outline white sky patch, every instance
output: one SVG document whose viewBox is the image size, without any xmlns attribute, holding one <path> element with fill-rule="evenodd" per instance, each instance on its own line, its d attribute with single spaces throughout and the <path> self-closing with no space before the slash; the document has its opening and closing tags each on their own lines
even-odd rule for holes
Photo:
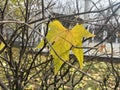
<svg viewBox="0 0 120 90">
<path fill-rule="evenodd" d="M 78 1 L 78 6 L 81 12 L 84 11 L 85 6 L 83 5 L 85 5 L 84 1 L 86 0 L 54 0 L 56 1 L 56 5 L 54 6 L 58 7 L 59 11 L 59 13 L 64 13 L 62 12 L 66 13 L 64 12 L 71 14 L 71 13 L 75 13 L 76 9 L 76 1 Z M 96 4 L 97 7 L 101 9 L 107 7 L 109 4 L 109 0 L 87 0 L 91 2 L 91 5 L 87 6 L 91 8 L 93 6 L 94 6 L 93 3 Z M 110 1 L 112 4 L 115 3 L 120 2 L 119 0 L 110 0 Z M 96 8 L 92 8 L 94 9 Z"/>
</svg>

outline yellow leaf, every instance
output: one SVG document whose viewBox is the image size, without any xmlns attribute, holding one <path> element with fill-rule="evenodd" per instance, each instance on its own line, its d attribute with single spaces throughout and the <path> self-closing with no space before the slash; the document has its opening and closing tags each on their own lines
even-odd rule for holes
<svg viewBox="0 0 120 90">
<path fill-rule="evenodd" d="M 82 41 L 83 37 L 89 38 L 90 37 L 94 37 L 96 35 L 92 34 L 86 30 L 82 24 L 79 25 L 78 23 L 77 25 L 75 25 L 71 31 L 73 37 L 71 38 L 74 38 L 74 42 L 76 42 L 72 44 L 75 46 L 79 46 L 82 47 Z"/>
<path fill-rule="evenodd" d="M 83 51 L 84 50 L 75 48 L 71 51 L 73 51 L 73 55 L 74 53 L 76 57 L 77 58 L 80 65 L 81 70 L 83 66 L 83 62 L 84 58 L 83 55 Z"/>
<path fill-rule="evenodd" d="M 63 59 L 64 61 L 69 60 L 69 53 L 70 49 L 72 46 L 77 46 L 82 47 L 82 41 L 83 37 L 87 37 L 86 38 L 95 36 L 96 35 L 92 34 L 85 29 L 83 25 L 78 25 L 80 24 L 75 25 L 72 30 L 70 30 L 64 27 L 58 20 L 53 20 L 55 21 L 50 22 L 49 26 L 49 30 L 47 35 L 46 37 L 49 42 L 52 46 L 53 49 L 50 50 L 50 54 L 53 56 L 54 60 L 54 71 L 56 75 L 57 73 L 61 67 L 64 62 L 63 63 Z M 83 64 L 83 50 L 81 49 L 75 48 L 73 47 L 72 50 L 73 52 L 77 58 L 80 64 L 80 68 L 82 68 Z M 38 46 L 37 48 L 39 48 Z"/>
<path fill-rule="evenodd" d="M 53 56 L 54 58 L 54 74 L 56 75 L 61 67 L 63 63 L 63 61 L 61 61 L 59 57 L 55 55 Z M 66 58 L 66 55 L 63 55 L 62 58 Z"/>
<path fill-rule="evenodd" d="M 80 37 L 78 38 L 82 37 L 80 38 L 86 37 L 87 38 L 96 36 L 95 35 L 90 33 L 90 32 L 86 30 L 83 24 L 79 24 L 81 25 L 78 24 L 76 25 L 75 25 L 71 31 L 72 33 L 76 35 L 76 37 Z"/>
<path fill-rule="evenodd" d="M 2 42 L 0 42 L 0 49 L 1 51 L 4 47 L 6 45 Z"/>
<path fill-rule="evenodd" d="M 81 23 L 81 25 L 77 24 L 78 25 L 74 26 L 72 30 L 71 29 L 71 34 L 72 32 L 73 36 L 75 43 L 73 43 L 73 45 L 78 47 L 82 47 L 82 41 L 83 37 L 90 38 L 88 37 L 93 37 L 96 35 L 92 34 L 85 29 Z M 81 49 L 73 48 L 72 50 L 74 54 L 78 60 L 80 65 L 81 70 L 83 66 L 83 58 L 84 60 L 83 53 L 83 49 Z"/>
<path fill-rule="evenodd" d="M 60 68 L 63 63 L 63 61 L 59 59 L 62 58 L 64 61 L 69 60 L 69 51 L 73 44 L 73 46 L 78 46 L 82 47 L 82 38 L 85 37 L 93 37 L 94 35 L 87 31 L 83 26 L 83 25 L 76 24 L 78 25 L 74 26 L 72 30 L 69 30 L 64 27 L 59 21 L 56 20 L 52 22 L 49 25 L 50 31 L 48 33 L 47 38 L 50 43 L 53 43 L 54 42 L 53 46 L 52 46 L 56 52 L 56 53 L 52 50 L 49 52 L 53 55 L 54 59 L 54 63 L 55 73 L 56 75 L 57 73 L 58 72 Z M 73 48 L 73 50 L 72 48 L 73 52 L 77 58 L 80 64 L 80 68 L 82 68 L 83 64 L 83 50 L 81 49 Z M 57 52 L 57 56 L 56 54 Z"/>
<path fill-rule="evenodd" d="M 52 56 L 53 54 L 54 62 L 54 72 L 56 75 L 62 65 L 63 63 L 64 62 L 59 59 L 62 58 L 64 61 L 69 60 L 69 52 L 70 48 L 72 45 L 65 40 L 69 40 L 70 38 L 68 34 L 68 30 L 64 27 L 63 26 L 59 21 L 55 20 L 56 21 L 51 22 L 49 25 L 50 30 L 49 31 L 46 38 L 47 38 L 50 43 L 52 44 L 54 41 L 54 44 L 52 46 L 56 52 L 56 53 L 52 50 L 50 52 Z M 60 57 L 60 58 L 58 57 L 59 55 Z M 57 55 L 55 54 L 57 53 Z"/>
<path fill-rule="evenodd" d="M 44 40 L 43 40 L 41 41 L 40 41 L 38 45 L 34 48 L 35 50 L 38 49 L 42 48 L 44 44 Z"/>
<path fill-rule="evenodd" d="M 59 38 L 59 40 L 57 41 L 58 42 L 53 44 L 53 46 L 52 46 L 56 52 L 56 53 L 52 50 L 50 51 L 51 55 L 53 55 L 53 58 L 54 58 L 54 73 L 57 74 L 58 71 L 58 72 L 63 63 L 63 61 L 60 60 L 61 57 L 64 61 L 69 60 L 69 49 L 70 49 L 70 44 L 69 43 L 66 43 L 66 41 L 64 40 L 65 39 Z M 58 54 L 56 55 L 56 53 Z M 58 56 L 60 56 L 60 58 Z M 63 45 L 63 44 L 65 44 Z M 57 55 L 59 55 L 57 56 Z"/>
<path fill-rule="evenodd" d="M 66 28 L 57 20 L 52 21 L 54 22 L 50 22 L 49 27 L 50 30 L 49 31 L 47 35 L 47 37 L 48 41 L 49 41 L 53 42 L 56 37 L 54 36 L 58 36 L 66 30 Z"/>
</svg>

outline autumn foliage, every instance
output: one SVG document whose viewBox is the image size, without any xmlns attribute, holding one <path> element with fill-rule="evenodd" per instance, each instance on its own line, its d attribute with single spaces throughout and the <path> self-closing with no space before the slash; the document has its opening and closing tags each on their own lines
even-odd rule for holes
<svg viewBox="0 0 120 90">
<path fill-rule="evenodd" d="M 81 70 L 83 66 L 83 56 L 82 41 L 83 37 L 87 37 L 86 38 L 90 37 L 94 37 L 95 35 L 92 34 L 86 30 L 82 24 L 78 24 L 76 25 L 70 30 L 64 27 L 58 20 L 53 20 L 55 21 L 51 21 L 49 25 L 49 29 L 48 33 L 46 37 L 48 41 L 50 48 L 51 46 L 50 54 L 53 56 L 54 60 L 54 72 L 56 75 L 59 70 L 61 66 L 65 61 L 69 60 L 69 57 L 70 49 L 77 58 L 79 62 Z M 40 48 L 41 46 L 41 42 L 40 42 L 36 49 Z"/>
</svg>

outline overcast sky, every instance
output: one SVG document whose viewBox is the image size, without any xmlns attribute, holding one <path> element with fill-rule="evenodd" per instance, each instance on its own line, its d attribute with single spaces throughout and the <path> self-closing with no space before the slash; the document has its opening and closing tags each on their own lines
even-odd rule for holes
<svg viewBox="0 0 120 90">
<path fill-rule="evenodd" d="M 86 7 L 85 6 L 85 1 L 84 3 L 85 0 L 52 0 L 55 1 L 55 7 L 53 7 L 53 12 L 59 13 L 62 14 L 72 14 L 77 13 L 80 12 L 78 13 L 84 12 Z M 101 10 L 106 8 L 110 6 L 110 5 L 109 1 L 113 4 L 120 2 L 120 0 L 89 0 L 87 0 L 91 2 L 87 5 L 86 4 L 88 11 L 90 10 L 94 11 L 97 10 Z M 87 15 L 89 14 L 85 14 L 79 15 L 79 17 L 84 19 L 85 20 L 89 20 L 87 19 L 92 18 L 90 19 L 98 17 L 98 13 L 90 13 L 92 14 Z M 77 10 L 76 3 L 76 1 L 78 1 L 78 6 L 79 10 Z M 118 11 L 116 12 L 120 14 L 120 10 Z M 103 12 L 101 13 L 105 13 L 107 12 Z M 96 8 L 95 6 L 96 4 Z"/>
<path fill-rule="evenodd" d="M 58 7 L 58 9 L 54 8 L 57 10 L 55 10 L 56 12 L 68 14 L 77 13 L 76 2 L 75 1 L 77 0 L 59 0 L 55 0 L 56 2 L 56 7 Z M 91 2 L 87 5 L 87 9 L 91 9 L 91 6 L 93 11 L 94 10 L 96 10 L 96 8 L 93 4 L 93 3 L 96 4 L 97 8 L 99 9 L 103 9 L 109 6 L 109 1 L 112 3 L 115 3 L 120 2 L 120 0 L 89 0 L 87 0 Z M 78 1 L 79 12 L 84 12 L 86 7 L 85 8 L 85 4 L 84 0 L 78 0 L 76 1 Z M 93 5 L 94 7 L 92 7 Z"/>
</svg>

